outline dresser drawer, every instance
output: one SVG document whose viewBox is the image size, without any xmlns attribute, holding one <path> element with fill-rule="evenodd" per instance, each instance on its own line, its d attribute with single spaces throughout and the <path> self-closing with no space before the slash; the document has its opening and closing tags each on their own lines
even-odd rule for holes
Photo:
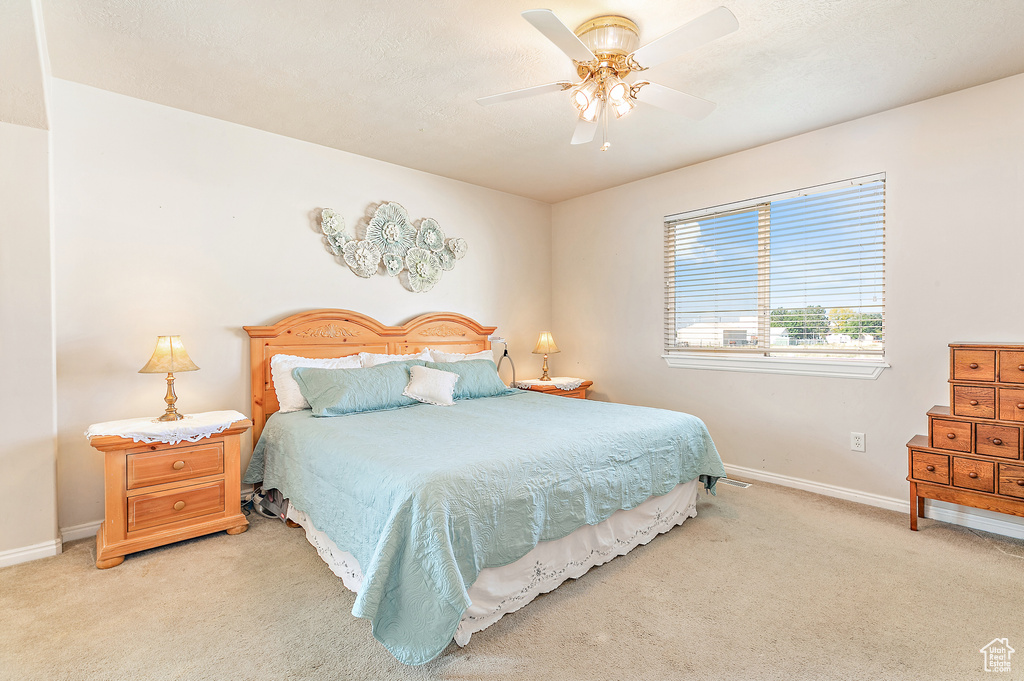
<svg viewBox="0 0 1024 681">
<path fill-rule="evenodd" d="M 995 350 L 973 350 L 955 349 L 953 353 L 953 366 L 952 379 L 957 380 L 982 381 L 995 381 Z"/>
<path fill-rule="evenodd" d="M 215 483 L 140 495 L 128 498 L 128 513 L 127 528 L 129 533 L 148 528 L 209 514 L 223 512 L 225 507 L 225 489 L 223 480 Z"/>
<path fill-rule="evenodd" d="M 1016 427 L 980 423 L 975 425 L 975 453 L 984 455 L 1016 459 L 1020 459 L 1020 429 Z"/>
<path fill-rule="evenodd" d="M 561 396 L 566 397 L 582 399 L 586 398 L 586 388 L 579 388 L 574 390 L 561 392 Z"/>
<path fill-rule="evenodd" d="M 1018 389 L 1001 388 L 999 391 L 999 420 L 1008 421 L 1024 421 L 1024 390 Z"/>
<path fill-rule="evenodd" d="M 1016 351 L 999 351 L 999 381 L 1009 383 L 1024 383 L 1024 352 Z"/>
<path fill-rule="evenodd" d="M 953 486 L 985 492 L 994 492 L 994 463 L 958 457 L 953 457 Z"/>
<path fill-rule="evenodd" d="M 912 464 L 911 477 L 916 480 L 949 485 L 949 456 L 912 450 Z"/>
<path fill-rule="evenodd" d="M 972 451 L 972 432 L 971 423 L 940 419 L 932 419 L 930 430 L 932 441 L 931 446 L 935 448 L 968 453 Z"/>
<path fill-rule="evenodd" d="M 1024 498 L 1024 467 L 1020 466 L 1005 464 L 999 464 L 999 487 L 998 492 L 1004 495 Z"/>
<path fill-rule="evenodd" d="M 219 474 L 223 473 L 223 443 L 217 442 L 211 444 L 145 453 L 130 454 L 127 458 L 127 488 L 131 489 Z"/>
<path fill-rule="evenodd" d="M 953 385 L 953 415 L 965 417 L 994 418 L 996 410 L 996 391 L 994 387 L 984 387 Z"/>
</svg>

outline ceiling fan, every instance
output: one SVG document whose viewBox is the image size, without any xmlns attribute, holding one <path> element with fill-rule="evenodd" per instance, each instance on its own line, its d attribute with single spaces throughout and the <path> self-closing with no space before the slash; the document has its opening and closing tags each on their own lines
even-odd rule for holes
<svg viewBox="0 0 1024 681">
<path fill-rule="evenodd" d="M 572 60 L 580 82 L 560 81 L 479 98 L 477 102 L 484 106 L 556 91 L 568 90 L 579 117 L 571 143 L 582 144 L 592 142 L 600 125 L 604 128 L 602 151 L 608 150 L 607 127 L 609 113 L 620 119 L 630 112 L 639 101 L 697 120 L 704 118 L 715 108 L 715 104 L 707 100 L 644 80 L 629 83 L 624 80 L 633 73 L 642 71 L 737 30 L 739 25 L 735 16 L 726 7 L 717 7 L 638 49 L 639 31 L 635 23 L 625 17 L 610 15 L 596 17 L 582 24 L 573 32 L 548 9 L 535 9 L 522 12 L 522 16 Z"/>
</svg>

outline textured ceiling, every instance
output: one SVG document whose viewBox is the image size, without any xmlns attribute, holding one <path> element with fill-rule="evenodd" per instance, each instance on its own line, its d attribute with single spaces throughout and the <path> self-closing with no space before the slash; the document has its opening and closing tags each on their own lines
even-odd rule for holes
<svg viewBox="0 0 1024 681">
<path fill-rule="evenodd" d="M 571 62 L 518 15 L 537 1 L 415 0 L 43 0 L 53 76 L 548 202 L 566 199 L 822 127 L 1024 72 L 1024 2 L 1020 0 L 646 0 L 555 0 L 547 4 L 571 29 L 597 14 L 623 14 L 639 24 L 642 44 L 723 3 L 740 19 L 739 31 L 644 73 L 645 78 L 719 103 L 711 116 L 697 123 L 644 105 L 610 126 L 611 150 L 599 153 L 597 144 L 569 146 L 575 116 L 564 92 L 482 108 L 475 103 L 476 97 L 572 77 Z"/>
<path fill-rule="evenodd" d="M 14 124 L 47 129 L 47 120 L 42 71 L 31 0 L 0 0 L 0 121 Z"/>
</svg>

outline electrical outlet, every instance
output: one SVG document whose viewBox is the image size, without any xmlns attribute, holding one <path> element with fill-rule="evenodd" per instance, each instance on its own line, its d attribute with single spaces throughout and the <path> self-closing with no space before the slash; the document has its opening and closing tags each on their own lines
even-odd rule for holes
<svg viewBox="0 0 1024 681">
<path fill-rule="evenodd" d="M 865 440 L 865 433 L 851 432 L 850 435 L 850 447 L 851 451 L 864 452 L 866 451 Z"/>
</svg>

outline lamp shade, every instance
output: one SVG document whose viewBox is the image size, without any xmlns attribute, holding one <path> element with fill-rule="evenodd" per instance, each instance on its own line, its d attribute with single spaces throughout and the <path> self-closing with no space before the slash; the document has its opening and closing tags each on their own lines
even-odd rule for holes
<svg viewBox="0 0 1024 681">
<path fill-rule="evenodd" d="M 541 333 L 532 354 L 552 354 L 560 352 L 554 341 L 550 332 L 545 331 Z"/>
<path fill-rule="evenodd" d="M 180 336 L 159 336 L 152 356 L 146 365 L 138 373 L 169 373 L 198 370 L 199 368 L 189 357 L 181 341 Z"/>
</svg>

